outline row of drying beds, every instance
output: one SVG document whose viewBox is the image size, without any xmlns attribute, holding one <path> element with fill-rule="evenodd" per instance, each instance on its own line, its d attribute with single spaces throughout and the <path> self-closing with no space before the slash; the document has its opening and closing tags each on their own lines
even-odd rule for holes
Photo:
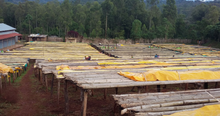
<svg viewBox="0 0 220 116">
<path fill-rule="evenodd" d="M 48 75 L 53 73 L 51 84 L 51 96 L 53 92 L 53 87 L 54 79 L 57 79 L 58 85 L 58 104 L 60 97 L 60 84 L 63 80 L 65 85 L 64 87 L 65 93 L 66 114 L 68 114 L 69 110 L 68 88 L 67 85 L 69 84 L 73 84 L 80 88 L 82 93 L 81 95 L 82 101 L 82 106 L 81 115 L 86 116 L 87 101 L 88 95 L 88 91 L 95 89 L 104 89 L 104 96 L 106 99 L 107 89 L 110 88 L 115 88 L 117 94 L 118 92 L 118 88 L 122 87 L 127 87 L 146 86 L 157 85 L 159 92 L 160 90 L 160 85 L 181 84 L 185 84 L 187 91 L 188 83 L 203 83 L 205 84 L 204 88 L 207 89 L 208 87 L 208 83 L 216 83 L 220 82 L 220 79 L 214 80 L 200 80 L 178 81 L 166 81 L 144 82 L 139 82 L 133 81 L 129 79 L 119 75 L 116 73 L 122 70 L 129 70 L 127 69 L 104 70 L 74 70 L 71 72 L 60 72 L 53 68 L 62 64 L 67 64 L 70 66 L 86 66 L 97 65 L 97 62 L 74 63 L 65 62 L 59 62 L 55 63 L 36 61 L 36 65 L 35 72 L 40 81 L 45 84 L 47 88 L 49 88 L 48 83 Z M 135 96 L 137 97 L 127 99 L 129 100 L 123 99 L 118 99 L 122 96 L 126 96 L 126 94 L 123 95 L 116 95 L 113 96 L 116 102 L 116 104 L 122 108 L 121 114 L 128 113 L 134 113 L 134 115 L 161 115 L 174 113 L 176 111 L 180 111 L 185 108 L 185 109 L 194 107 L 196 108 L 201 107 L 205 105 L 213 103 L 215 104 L 216 100 L 209 98 L 202 98 L 198 101 L 202 103 L 202 104 L 194 106 L 179 107 L 175 109 L 176 105 L 189 105 L 184 103 L 189 103 L 191 99 L 185 98 L 181 101 L 170 101 L 175 105 L 170 105 L 166 106 L 166 103 L 158 106 L 156 102 L 157 106 L 152 105 L 152 107 L 148 104 L 142 104 L 142 100 L 138 96 L 142 94 L 133 94 L 128 96 Z M 134 104 L 138 105 L 132 105 L 124 107 L 123 100 L 128 101 L 132 101 L 137 98 Z M 152 113 L 152 111 L 157 111 L 156 109 L 162 106 L 166 107 L 160 109 L 168 109 L 160 112 Z M 133 69 L 129 71 L 138 72 L 142 72 L 147 69 Z M 207 70 L 220 70 L 218 69 L 204 69 Z M 196 104 L 198 100 L 194 101 L 191 102 Z M 166 93 L 158 93 L 160 96 Z M 149 108 L 149 107 L 153 110 L 145 110 Z M 180 94 L 178 92 L 172 95 Z M 164 98 L 165 102 L 169 101 Z M 197 70 L 202 70 L 200 69 L 194 69 Z M 173 97 L 170 96 L 166 98 Z M 173 109 L 172 111 L 168 110 Z M 214 93 L 210 93 L 214 95 Z M 164 102 L 159 101 L 162 103 Z"/>
</svg>

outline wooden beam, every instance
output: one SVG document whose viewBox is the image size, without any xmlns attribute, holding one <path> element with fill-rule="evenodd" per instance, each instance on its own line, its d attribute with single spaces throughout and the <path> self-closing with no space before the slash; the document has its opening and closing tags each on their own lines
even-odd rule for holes
<svg viewBox="0 0 220 116">
<path fill-rule="evenodd" d="M 83 92 L 83 96 L 84 94 L 82 105 L 81 112 L 81 116 L 86 116 L 87 104 L 88 91 L 86 90 L 82 90 Z"/>
<path fill-rule="evenodd" d="M 60 81 L 62 80 L 58 79 L 58 104 L 59 104 L 60 92 Z"/>
<path fill-rule="evenodd" d="M 47 90 L 48 90 L 48 82 L 47 75 L 45 75 L 45 82 Z"/>
</svg>

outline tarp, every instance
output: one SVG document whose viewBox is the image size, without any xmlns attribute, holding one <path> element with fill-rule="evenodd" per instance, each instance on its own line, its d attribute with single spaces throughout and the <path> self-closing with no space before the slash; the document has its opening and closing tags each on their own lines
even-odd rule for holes
<svg viewBox="0 0 220 116">
<path fill-rule="evenodd" d="M 14 72 L 12 68 L 8 66 L 1 63 L 0 64 L 0 73 L 9 73 L 7 72 L 13 73 Z"/>
<path fill-rule="evenodd" d="M 169 115 L 163 115 L 166 116 L 220 116 L 220 105 L 207 105 L 209 106 L 205 106 L 196 110 L 190 111 L 185 111 L 176 113 Z"/>
<path fill-rule="evenodd" d="M 68 65 L 59 65 L 61 66 L 56 66 L 56 70 L 66 70 L 70 69 Z"/>
<path fill-rule="evenodd" d="M 219 74 L 220 76 L 220 71 L 189 71 L 185 72 L 167 71 L 156 71 L 153 70 L 141 73 L 122 72 L 118 72 L 118 74 L 119 74 L 133 80 L 138 81 L 165 81 L 182 80 L 205 80 L 216 79 L 220 79 Z"/>
</svg>

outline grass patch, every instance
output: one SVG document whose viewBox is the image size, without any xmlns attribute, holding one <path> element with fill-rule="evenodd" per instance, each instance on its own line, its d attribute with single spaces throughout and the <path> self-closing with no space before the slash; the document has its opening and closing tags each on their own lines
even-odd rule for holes
<svg viewBox="0 0 220 116">
<path fill-rule="evenodd" d="M 220 42 L 215 41 L 211 41 L 202 45 L 207 46 L 215 48 L 220 48 Z"/>
<path fill-rule="evenodd" d="M 27 67 L 26 71 L 23 71 L 25 72 L 20 75 L 22 76 L 17 77 L 17 79 L 13 82 L 17 83 L 21 82 L 22 79 L 24 75 L 28 74 L 27 73 L 30 69 L 30 65 L 31 67 L 30 63 L 28 67 Z M 11 80 L 12 80 L 12 79 L 11 78 Z"/>
</svg>

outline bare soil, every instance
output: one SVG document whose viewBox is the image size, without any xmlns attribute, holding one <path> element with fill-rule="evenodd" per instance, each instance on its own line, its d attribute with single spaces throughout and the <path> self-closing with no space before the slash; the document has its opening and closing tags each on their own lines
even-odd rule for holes
<svg viewBox="0 0 220 116">
<path fill-rule="evenodd" d="M 0 115 L 5 116 L 63 116 L 65 107 L 64 94 L 64 85 L 62 81 L 61 86 L 61 95 L 59 100 L 61 104 L 58 104 L 57 95 L 57 80 L 54 81 L 54 89 L 52 98 L 50 94 L 50 89 L 46 89 L 46 87 L 37 80 L 39 79 L 34 76 L 34 69 L 32 64 L 27 73 L 22 78 L 21 82 L 17 82 L 7 86 L 2 89 L 4 89 L 2 94 L 0 97 Z M 111 96 L 111 94 L 115 94 L 115 89 L 108 89 L 108 95 L 106 101 L 103 96 L 104 92 L 104 89 L 98 89 L 94 91 L 94 95 L 88 97 L 87 116 L 114 116 L 114 101 Z M 69 97 L 70 111 L 69 116 L 80 116 L 81 106 L 82 102 L 80 100 L 80 89 L 76 89 L 74 85 L 69 84 L 68 89 Z M 176 85 L 161 86 L 161 91 L 165 92 L 166 91 L 174 91 L 185 90 L 185 85 Z M 131 92 L 131 88 L 119 88 L 118 90 L 119 94 L 132 93 L 137 93 L 137 88 L 134 89 L 134 92 Z M 148 89 L 149 92 L 156 92 L 157 90 L 156 86 L 149 86 Z M 188 89 L 196 89 L 194 85 L 190 84 Z M 214 88 L 214 82 L 213 84 L 209 84 L 209 88 Z M 141 92 L 145 92 L 145 88 L 143 88 Z M 49 79 L 49 86 L 51 82 Z"/>
</svg>

